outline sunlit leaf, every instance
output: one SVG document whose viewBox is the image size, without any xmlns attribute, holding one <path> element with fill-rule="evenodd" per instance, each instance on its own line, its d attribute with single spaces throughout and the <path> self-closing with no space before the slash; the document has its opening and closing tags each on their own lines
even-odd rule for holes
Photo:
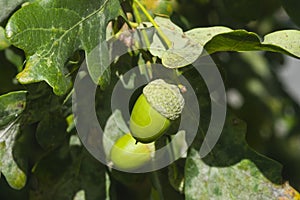
<svg viewBox="0 0 300 200">
<path fill-rule="evenodd" d="M 10 186 L 16 189 L 20 189 L 25 186 L 26 181 L 25 166 L 24 158 L 20 157 L 16 149 L 17 143 L 17 139 L 19 135 L 19 123 L 18 118 L 25 108 L 26 102 L 26 91 L 20 91 L 18 92 L 14 92 L 4 95 L 0 96 L 0 171 L 5 177 Z"/>
<path fill-rule="evenodd" d="M 188 158 L 185 171 L 186 175 L 186 182 L 185 189 L 186 199 L 188 200 L 217 199 L 215 200 L 229 199 L 227 200 L 236 199 L 298 199 L 300 194 L 288 185 L 278 185 L 274 184 L 268 180 L 251 160 L 245 159 L 234 165 L 226 167 L 209 166 L 199 158 L 198 152 L 192 149 Z"/>
<path fill-rule="evenodd" d="M 230 32 L 233 30 L 231 29 L 226 27 L 218 26 L 214 26 L 216 27 L 212 27 L 198 28 L 192 29 L 184 33 L 187 36 L 196 42 L 197 42 L 202 46 L 203 46 L 215 36 L 219 34 L 224 33 Z"/>
<path fill-rule="evenodd" d="M 46 81 L 53 89 L 57 95 L 65 94 L 71 86 L 71 82 L 66 76 L 66 71 L 64 65 L 70 56 L 78 49 L 84 49 L 88 55 L 97 45 L 103 43 L 106 39 L 106 28 L 108 21 L 117 17 L 120 13 L 120 5 L 118 0 L 107 0 L 95 1 L 81 0 L 75 3 L 69 0 L 57 1 L 59 0 L 48 1 L 44 0 L 25 6 L 16 12 L 10 19 L 7 25 L 6 30 L 8 38 L 12 44 L 24 50 L 27 56 L 27 62 L 25 68 L 17 77 L 20 82 L 25 84 L 42 81 Z M 92 67 L 102 68 L 101 63 L 97 63 L 97 65 L 92 64 Z M 105 55 L 103 55 L 102 60 L 105 60 Z"/>
<path fill-rule="evenodd" d="M 298 30 L 281 30 L 283 31 L 279 31 L 271 33 L 265 36 L 262 44 L 264 44 L 268 45 L 268 44 L 280 47 L 295 56 L 300 57 L 300 31 Z"/>
<path fill-rule="evenodd" d="M 293 30 L 285 30 L 277 32 L 272 33 L 266 36 L 264 42 L 261 42 L 260 37 L 256 34 L 252 32 L 248 32 L 244 30 L 235 30 L 235 31 L 223 33 L 215 35 L 212 39 L 207 42 L 204 47 L 207 52 L 211 54 L 212 53 L 223 51 L 269 51 L 281 53 L 293 56 L 300 58 L 299 47 L 300 31 Z"/>
<path fill-rule="evenodd" d="M 187 199 L 193 200 L 196 199 L 272 199 L 277 198 L 281 195 L 280 190 L 282 186 L 278 184 L 282 183 L 280 177 L 281 171 L 281 166 L 277 163 L 253 151 L 246 143 L 245 138 L 246 127 L 244 123 L 233 115 L 229 114 L 223 131 L 216 145 L 207 157 L 200 159 L 199 152 L 192 148 L 191 148 L 187 158 L 185 169 L 185 192 Z"/>
<path fill-rule="evenodd" d="M 200 45 L 195 41 L 184 35 L 182 29 L 175 24 L 169 19 L 160 17 L 156 17 L 155 20 L 159 26 L 161 30 L 171 43 L 171 47 L 166 47 L 166 41 L 157 33 L 153 36 L 153 41 L 150 47 L 150 51 L 154 56 L 158 56 L 162 59 L 162 63 L 165 67 L 172 68 L 178 68 L 186 66 L 192 63 L 199 57 L 202 52 L 203 46 Z"/>
</svg>

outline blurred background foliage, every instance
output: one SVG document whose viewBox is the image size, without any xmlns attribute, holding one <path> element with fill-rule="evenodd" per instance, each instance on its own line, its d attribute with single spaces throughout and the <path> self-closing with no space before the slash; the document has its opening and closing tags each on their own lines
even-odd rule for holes
<svg viewBox="0 0 300 200">
<path fill-rule="evenodd" d="M 240 118 L 246 121 L 247 125 L 247 141 L 249 145 L 259 152 L 283 164 L 283 178 L 296 188 L 300 190 L 300 125 L 299 121 L 300 117 L 299 101 L 297 102 L 294 98 L 295 91 L 287 91 L 286 80 L 281 79 L 281 73 L 288 67 L 288 57 L 278 53 L 262 52 L 246 52 L 238 53 L 225 52 L 213 54 L 213 57 L 216 63 L 223 68 L 225 76 L 225 81 L 227 85 L 228 104 Z M 300 14 L 295 11 L 300 9 L 299 1 L 295 0 L 280 1 L 278 0 L 255 0 L 251 1 L 243 0 L 239 1 L 231 0 L 178 0 L 178 6 L 176 9 L 176 13 L 172 16 L 183 28 L 188 29 L 195 27 L 201 27 L 219 25 L 225 26 L 235 29 L 245 29 L 256 33 L 262 36 L 275 31 L 285 29 L 299 29 L 296 23 L 299 24 Z M 298 82 L 294 78 L 288 82 Z M 300 65 L 300 61 L 293 63 Z M 294 90 L 299 90 L 299 88 L 294 88 Z"/>
<path fill-rule="evenodd" d="M 300 113 L 299 102 L 292 98 L 291 93 L 286 90 L 286 86 L 279 77 L 282 72 L 287 66 L 287 57 L 279 53 L 261 52 L 249 52 L 241 53 L 223 52 L 212 55 L 215 61 L 224 71 L 228 97 L 228 102 L 231 109 L 242 119 L 247 123 L 247 140 L 250 146 L 259 152 L 279 162 L 283 165 L 283 176 L 284 180 L 288 180 L 293 187 L 300 190 Z M 271 32 L 283 29 L 299 29 L 300 21 L 300 4 L 298 0 L 281 0 L 242 0 L 238 1 L 232 0 L 177 0 L 173 15 L 171 17 L 174 22 L 186 30 L 196 27 L 205 27 L 219 25 L 225 26 L 235 29 L 245 29 L 256 33 L 261 36 Z M 21 89 L 25 87 L 18 84 L 15 77 L 22 67 L 25 56 L 21 50 L 11 47 L 0 51 L 0 95 L 4 94 L 10 91 Z M 12 199 L 22 196 L 28 188 L 26 187 L 19 191 L 16 191 L 8 187 L 3 177 L 1 177 L 0 184 L 1 189 L 0 193 L 9 193 Z M 4 28 L 8 18 L 2 21 L 0 24 Z M 34 151 L 39 150 L 39 146 Z M 33 154 L 31 159 L 35 159 Z"/>
</svg>

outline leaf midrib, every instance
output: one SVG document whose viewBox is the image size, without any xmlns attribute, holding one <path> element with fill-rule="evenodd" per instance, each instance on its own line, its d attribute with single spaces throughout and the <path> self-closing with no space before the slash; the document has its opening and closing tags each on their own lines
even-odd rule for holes
<svg viewBox="0 0 300 200">
<path fill-rule="evenodd" d="M 78 28 L 79 30 L 79 26 L 88 20 L 102 11 L 105 7 L 109 1 L 110 0 L 105 0 L 101 6 L 99 8 L 80 20 L 68 29 L 65 30 L 57 28 L 53 28 L 49 29 L 45 28 L 41 28 L 37 27 L 38 28 L 32 27 L 34 28 L 29 28 L 21 32 L 16 34 L 14 37 L 16 37 L 27 32 L 28 31 L 48 31 L 52 32 L 56 31 L 59 32 L 63 32 L 63 34 L 61 36 L 54 40 L 53 41 L 50 47 L 46 53 L 45 51 L 42 55 L 38 56 L 42 59 L 42 58 L 46 58 L 47 60 L 47 56 L 45 55 L 50 55 L 54 48 L 56 48 L 58 43 L 60 44 L 63 38 L 67 36 L 71 31 L 73 31 Z M 77 16 L 78 14 L 78 13 L 72 10 L 66 9 L 69 11 L 76 13 Z M 65 11 L 65 8 L 55 8 L 58 9 L 64 9 Z M 60 45 L 59 46 L 58 48 L 60 48 Z"/>
<path fill-rule="evenodd" d="M 86 17 L 79 21 L 75 24 L 68 30 L 56 40 L 55 40 L 47 53 L 47 55 L 50 51 L 51 52 L 54 47 L 54 45 L 56 42 L 60 42 L 64 36 L 65 36 L 71 31 L 81 24 L 83 24 L 83 22 L 87 20 L 97 14 L 102 10 L 103 10 L 105 6 L 108 2 L 110 0 L 105 0 L 103 4 L 101 5 L 99 9 L 96 10 L 90 14 L 86 16 Z"/>
</svg>

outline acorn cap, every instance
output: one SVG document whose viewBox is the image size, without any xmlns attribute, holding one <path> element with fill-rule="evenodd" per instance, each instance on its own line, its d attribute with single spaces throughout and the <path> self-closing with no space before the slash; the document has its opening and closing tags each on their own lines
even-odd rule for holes
<svg viewBox="0 0 300 200">
<path fill-rule="evenodd" d="M 183 109 L 184 105 L 184 99 L 179 89 L 176 85 L 166 83 L 163 79 L 158 79 L 151 82 L 146 86 L 143 89 L 143 93 L 150 105 L 163 116 L 171 120 L 173 120 L 177 119 L 180 115 Z"/>
</svg>

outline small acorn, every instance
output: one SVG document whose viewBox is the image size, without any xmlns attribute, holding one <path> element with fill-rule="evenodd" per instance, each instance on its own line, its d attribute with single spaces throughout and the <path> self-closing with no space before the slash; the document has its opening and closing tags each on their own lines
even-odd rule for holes
<svg viewBox="0 0 300 200">
<path fill-rule="evenodd" d="M 130 127 L 131 133 L 136 140 L 143 143 L 147 143 L 152 142 L 159 138 L 169 127 L 172 121 L 178 118 L 183 110 L 184 104 L 184 99 L 179 89 L 176 85 L 170 84 L 161 79 L 158 79 L 151 82 L 143 88 L 143 93 L 139 97 L 135 103 L 131 114 L 130 123 Z"/>
<path fill-rule="evenodd" d="M 137 142 L 136 141 L 132 136 L 128 133 L 119 138 L 113 146 L 110 152 L 110 158 L 114 166 L 115 166 L 120 169 L 127 170 L 131 170 L 139 168 L 143 166 L 149 162 L 152 158 L 155 151 L 155 147 L 154 143 L 145 144 Z"/>
</svg>

